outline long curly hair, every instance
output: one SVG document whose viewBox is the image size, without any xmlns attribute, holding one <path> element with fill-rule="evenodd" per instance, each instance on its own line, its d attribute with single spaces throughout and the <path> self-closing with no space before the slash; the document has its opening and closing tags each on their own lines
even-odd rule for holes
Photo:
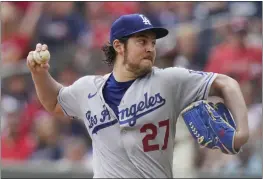
<svg viewBox="0 0 263 179">
<path fill-rule="evenodd" d="M 107 59 L 105 59 L 102 61 L 110 66 L 113 66 L 114 65 L 117 53 L 114 48 L 110 43 L 109 41 L 108 43 L 103 45 L 101 49 L 103 51 L 106 58 Z M 128 39 L 130 38 L 128 37 L 124 37 L 117 40 L 121 41 L 120 42 L 124 44 L 124 48 L 126 49 Z"/>
</svg>

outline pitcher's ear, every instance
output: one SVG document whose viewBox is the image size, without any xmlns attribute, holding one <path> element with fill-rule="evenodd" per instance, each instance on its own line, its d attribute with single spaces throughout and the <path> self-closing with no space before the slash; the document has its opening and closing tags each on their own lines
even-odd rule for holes
<svg viewBox="0 0 263 179">
<path fill-rule="evenodd" d="M 113 47 L 118 54 L 120 54 L 124 52 L 124 44 L 120 42 L 121 41 L 117 39 L 113 41 Z"/>
</svg>

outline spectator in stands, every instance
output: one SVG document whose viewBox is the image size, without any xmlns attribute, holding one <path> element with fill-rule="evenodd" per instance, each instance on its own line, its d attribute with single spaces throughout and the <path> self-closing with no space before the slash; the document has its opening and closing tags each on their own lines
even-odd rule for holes
<svg viewBox="0 0 263 179">
<path fill-rule="evenodd" d="M 221 34 L 217 32 L 217 29 L 223 29 L 220 27 L 224 26 L 224 25 L 229 17 L 228 6 L 228 2 L 224 1 L 211 2 L 207 1 L 205 2 L 200 2 L 196 4 L 194 11 L 194 15 L 197 21 L 200 22 L 201 32 L 200 30 L 198 41 L 199 50 L 198 50 L 201 57 L 199 60 L 203 70 L 207 62 L 208 57 L 211 49 L 212 48 L 223 40 L 225 36 L 225 34 L 222 35 L 224 36 L 220 36 Z"/>
<path fill-rule="evenodd" d="M 52 54 L 52 59 L 55 59 L 50 61 L 52 68 L 50 69 L 51 71 L 63 69 L 65 65 L 67 65 L 72 62 L 76 49 L 75 50 L 76 43 L 83 32 L 87 27 L 87 25 L 82 17 L 79 12 L 78 13 L 75 6 L 75 2 L 49 2 L 46 7 L 44 12 L 41 17 L 37 25 L 37 33 L 34 42 L 39 42 L 48 44 L 50 53 Z M 60 60 L 63 60 L 62 64 Z"/>
<path fill-rule="evenodd" d="M 35 125 L 35 133 L 37 141 L 37 144 L 36 149 L 33 154 L 32 153 L 31 159 L 36 160 L 46 160 L 53 161 L 58 160 L 63 157 L 62 156 L 62 150 L 59 138 L 60 136 L 56 122 L 53 118 L 55 118 L 46 113 L 42 113 L 42 115 L 39 115 L 35 121 L 34 119 Z"/>
<path fill-rule="evenodd" d="M 196 4 L 193 14 L 194 12 L 194 16 L 198 19 L 205 19 L 209 18 L 213 16 L 219 16 L 217 17 L 224 15 L 228 12 L 228 2 L 226 1 L 219 1 L 215 2 L 209 1 L 205 1 L 207 2 L 201 2 L 197 4 Z"/>
<path fill-rule="evenodd" d="M 258 77 L 261 73 L 262 67 L 262 49 L 248 46 L 246 42 L 247 30 L 248 22 L 244 19 L 236 19 L 230 24 L 229 29 L 229 33 L 226 40 L 221 44 L 215 47 L 211 52 L 210 57 L 206 66 L 205 71 L 210 71 L 220 73 L 227 74 L 236 78 L 239 82 L 243 80 L 247 80 L 253 77 Z"/>
<path fill-rule="evenodd" d="M 188 22 L 192 20 L 193 20 L 194 16 L 193 17 L 194 9 L 194 3 L 196 2 L 170 2 L 169 5 L 170 8 L 172 8 L 176 15 L 177 19 L 176 18 L 177 22 L 177 23 Z"/>
<path fill-rule="evenodd" d="M 91 50 L 96 49 L 94 48 L 100 49 L 103 44 L 109 40 L 108 36 L 110 29 L 110 25 L 112 22 L 112 15 L 107 13 L 105 7 L 104 2 L 86 2 L 85 5 L 85 20 L 88 25 L 89 23 L 89 28 L 87 29 L 80 40 L 81 44 L 87 48 L 85 49 Z"/>
<path fill-rule="evenodd" d="M 49 2 L 46 7 L 44 12 L 41 17 L 37 25 L 37 37 L 36 41 L 48 44 L 49 50 L 53 52 L 53 51 L 60 50 L 69 45 L 76 42 L 79 36 L 83 31 L 86 27 L 86 24 L 83 19 L 81 15 L 76 12 L 75 9 L 74 2 Z"/>
<path fill-rule="evenodd" d="M 2 93 L 5 94 L 9 95 L 17 99 L 21 105 L 25 105 L 25 104 L 29 98 L 29 92 L 27 88 L 27 83 L 25 77 L 26 76 L 20 75 L 14 75 L 7 78 L 3 81 L 2 89 Z"/>
<path fill-rule="evenodd" d="M 7 126 L 7 121 L 9 114 L 11 114 L 21 107 L 20 101 L 15 98 L 9 95 L 4 94 L 4 95 L 1 96 L 1 108 L 2 106 L 1 115 L 2 113 L 1 118 L 1 131 L 5 130 Z"/>
<path fill-rule="evenodd" d="M 1 14 L 1 21 L 2 25 L 1 32 L 2 34 L 1 39 L 1 55 L 3 64 L 10 64 L 15 63 L 23 58 L 26 53 L 31 40 L 34 37 L 36 25 L 42 12 L 43 2 L 31 2 L 24 5 L 20 3 L 14 2 L 1 2 L 2 9 Z"/>
<path fill-rule="evenodd" d="M 79 137 L 70 137 L 72 138 L 68 138 L 65 142 L 64 148 L 64 152 L 63 159 L 61 159 L 61 163 L 66 164 L 72 165 L 76 164 L 80 164 L 87 168 L 87 169 L 92 170 L 92 156 L 91 158 L 92 151 L 88 149 L 85 143 L 85 139 L 84 141 L 83 138 Z"/>
<path fill-rule="evenodd" d="M 59 73 L 57 79 L 57 81 L 65 86 L 68 86 L 72 84 L 80 77 L 80 75 L 76 69 L 73 65 L 69 65 L 60 72 Z"/>
<path fill-rule="evenodd" d="M 110 14 L 111 18 L 111 20 L 113 20 L 121 16 L 122 15 L 127 14 L 138 13 L 139 6 L 139 2 L 137 1 L 117 1 L 119 2 L 105 1 L 107 2 L 103 2 L 103 4 L 106 14 Z"/>
<path fill-rule="evenodd" d="M 110 27 L 112 22 L 112 15 L 107 13 L 105 7 L 104 2 L 85 2 L 85 20 L 88 25 L 89 23 L 89 28 L 87 28 L 78 41 L 76 54 L 74 59 L 74 63 L 83 73 L 88 74 L 94 74 L 98 68 L 106 65 L 101 60 L 97 60 L 103 58 L 103 54 L 101 50 L 102 45 L 109 41 L 108 36 L 110 31 Z"/>
<path fill-rule="evenodd" d="M 27 160 L 34 150 L 35 148 L 35 143 L 32 137 L 28 134 L 24 135 L 20 133 L 20 129 L 21 121 L 19 120 L 20 114 L 20 108 L 18 104 L 12 104 L 12 106 L 4 106 L 5 110 L 5 117 L 6 125 L 2 132 L 1 133 L 1 159 L 4 160 L 10 160 L 15 161 L 20 160 Z M 5 102 L 5 105 L 8 105 L 9 102 Z M 9 99 L 7 100 L 11 100 L 13 99 Z"/>
<path fill-rule="evenodd" d="M 82 46 L 88 50 L 100 49 L 102 45 L 104 45 L 108 40 L 109 42 L 108 36 L 110 29 L 111 24 L 113 21 L 115 19 L 121 15 L 126 14 L 133 13 L 137 13 L 138 11 L 138 2 L 86 2 L 85 5 L 85 19 L 87 24 L 89 24 L 89 29 L 88 27 L 79 42 Z"/>
<path fill-rule="evenodd" d="M 194 70 L 201 70 L 201 66 L 198 66 L 199 59 L 198 48 L 197 43 L 198 45 L 198 38 L 197 40 L 198 34 L 198 28 L 191 24 L 183 24 L 178 27 L 176 42 L 176 48 L 178 52 L 178 54 L 174 59 L 174 66 L 178 66 Z"/>
<path fill-rule="evenodd" d="M 21 109 L 21 114 L 20 121 L 21 119 L 20 131 L 23 135 L 30 134 L 32 131 L 34 127 L 34 122 L 38 117 L 40 115 L 44 112 L 45 112 L 45 110 L 37 97 L 35 90 L 32 90 L 30 96 L 29 100 L 28 100 L 26 105 Z"/>
</svg>

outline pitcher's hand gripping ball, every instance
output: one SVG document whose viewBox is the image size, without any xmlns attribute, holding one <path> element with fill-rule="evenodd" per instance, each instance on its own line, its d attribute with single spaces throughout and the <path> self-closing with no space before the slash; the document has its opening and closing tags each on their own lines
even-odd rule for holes
<svg viewBox="0 0 263 179">
<path fill-rule="evenodd" d="M 50 52 L 47 50 L 42 51 L 44 50 L 40 51 L 34 51 L 33 54 L 34 61 L 38 64 L 43 64 L 48 63 L 48 62 L 50 59 Z"/>
<path fill-rule="evenodd" d="M 236 150 L 234 147 L 234 139 L 236 131 L 236 125 L 232 116 L 230 112 L 224 104 L 220 102 L 215 104 L 209 102 L 204 100 L 202 100 L 193 103 L 184 109 L 181 113 L 183 119 L 186 125 L 194 139 L 198 142 L 200 146 L 212 149 L 220 149 L 223 153 L 228 154 L 237 154 L 241 149 Z"/>
</svg>

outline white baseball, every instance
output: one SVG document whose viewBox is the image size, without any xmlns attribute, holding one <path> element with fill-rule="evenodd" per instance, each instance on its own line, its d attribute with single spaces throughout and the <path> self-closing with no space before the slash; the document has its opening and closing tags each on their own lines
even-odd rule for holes
<svg viewBox="0 0 263 179">
<path fill-rule="evenodd" d="M 48 50 L 43 50 L 45 51 L 39 51 L 41 52 L 34 51 L 33 54 L 34 61 L 39 64 L 43 64 L 48 62 L 50 59 L 50 54 Z"/>
</svg>

